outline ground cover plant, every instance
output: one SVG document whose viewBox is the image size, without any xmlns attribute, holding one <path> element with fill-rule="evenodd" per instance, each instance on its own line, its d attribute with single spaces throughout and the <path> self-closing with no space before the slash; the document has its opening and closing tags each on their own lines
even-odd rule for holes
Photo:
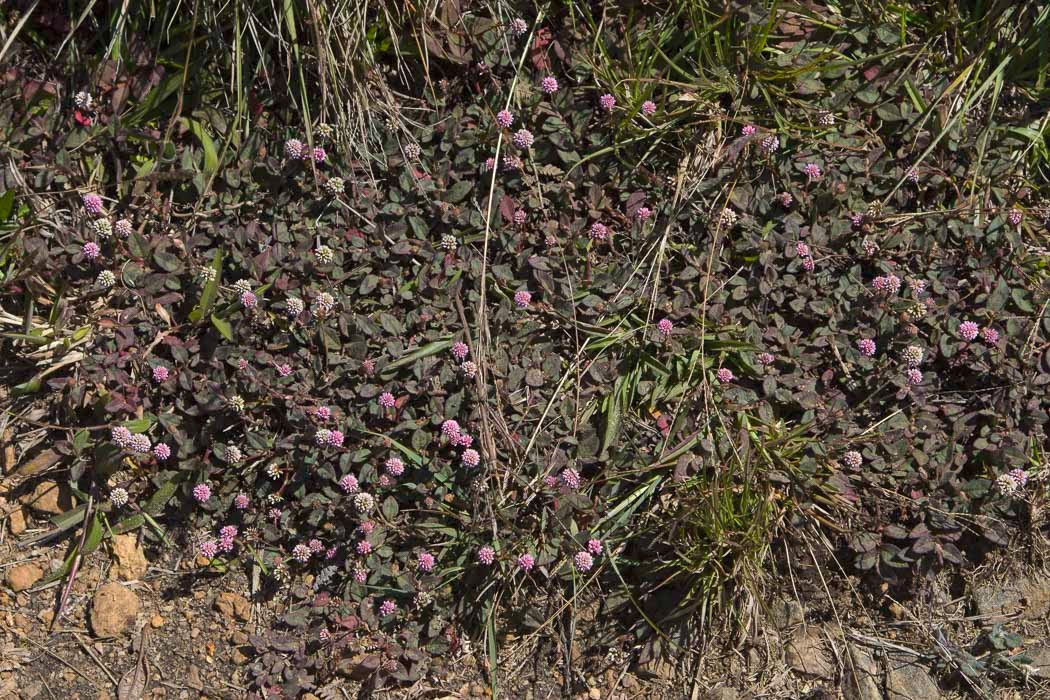
<svg viewBox="0 0 1050 700">
<path fill-rule="evenodd" d="M 285 599 L 289 609 L 272 633 L 253 637 L 252 692 L 293 698 L 343 674 L 371 689 L 409 686 L 472 641 L 499 695 L 508 629 L 541 636 L 574 621 L 579 605 L 596 604 L 595 644 L 613 646 L 626 635 L 642 657 L 681 653 L 712 627 L 745 630 L 777 572 L 776 545 L 828 543 L 828 574 L 901 589 L 1039 534 L 1045 487 L 1050 331 L 1047 309 L 1047 7 L 1032 3 L 903 4 L 872 11 L 865 3 L 563 3 L 324 8 L 311 3 L 144 4 L 53 9 L 22 1 L 4 10 L 2 130 L 6 149 L 0 205 L 0 310 L 6 426 L 34 437 L 20 443 L 21 458 L 53 451 L 52 471 L 74 498 L 48 534 L 68 547 L 51 580 L 72 582 L 82 556 L 116 533 L 138 532 L 156 547 L 190 552 L 201 578 L 245 571 L 255 596 Z M 567 672 L 564 693 L 580 689 Z"/>
</svg>

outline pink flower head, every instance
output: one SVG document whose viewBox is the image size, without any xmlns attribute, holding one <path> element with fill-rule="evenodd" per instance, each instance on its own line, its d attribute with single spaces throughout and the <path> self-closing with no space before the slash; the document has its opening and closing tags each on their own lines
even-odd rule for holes
<svg viewBox="0 0 1050 700">
<path fill-rule="evenodd" d="M 443 436 L 453 442 L 457 439 L 461 431 L 461 428 L 457 421 L 453 419 L 446 419 L 441 425 L 440 429 Z"/>
<path fill-rule="evenodd" d="M 143 434 L 135 434 L 131 436 L 129 448 L 132 451 L 143 454 L 148 453 L 152 447 L 149 438 Z"/>
<path fill-rule="evenodd" d="M 560 477 L 561 482 L 569 489 L 574 490 L 578 489 L 580 485 L 580 477 L 578 472 L 572 468 L 566 468 L 561 472 Z"/>
<path fill-rule="evenodd" d="M 402 475 L 404 471 L 404 465 L 402 460 L 398 457 L 394 456 L 387 459 L 384 465 L 386 471 L 394 477 L 398 477 Z"/>
<path fill-rule="evenodd" d="M 524 19 L 516 18 L 509 23 L 509 30 L 512 36 L 516 38 L 524 35 L 528 31 L 528 26 Z"/>
<path fill-rule="evenodd" d="M 366 568 L 359 566 L 355 566 L 353 573 L 353 578 L 355 582 L 359 584 L 363 584 L 367 581 L 368 575 L 368 571 Z"/>
<path fill-rule="evenodd" d="M 776 358 L 773 354 L 767 352 L 763 352 L 757 356 L 758 362 L 764 365 L 769 365 L 774 363 Z"/>
<path fill-rule="evenodd" d="M 532 133 L 528 130 L 524 128 L 517 131 L 512 138 L 514 145 L 522 149 L 529 149 L 533 144 L 535 139 Z"/>
<path fill-rule="evenodd" d="M 119 446 L 124 449 L 126 449 L 131 446 L 132 434 L 128 428 L 124 426 L 116 426 L 111 429 L 111 439 Z"/>
<path fill-rule="evenodd" d="M 212 540 L 206 540 L 208 541 L 201 542 L 199 546 L 199 551 L 201 555 L 209 559 L 214 558 L 219 550 L 216 542 Z"/>
<path fill-rule="evenodd" d="M 246 371 L 249 366 L 248 360 L 242 358 L 238 360 L 238 367 L 239 371 Z"/>
<path fill-rule="evenodd" d="M 652 212 L 650 208 L 643 206 L 637 209 L 635 213 L 636 218 L 640 221 L 645 221 L 651 216 Z"/>
<path fill-rule="evenodd" d="M 549 94 L 553 94 L 558 90 L 559 86 L 557 79 L 554 76 L 548 75 L 541 82 L 541 88 L 544 93 Z"/>
<path fill-rule="evenodd" d="M 479 563 L 487 566 L 492 564 L 495 559 L 495 552 L 493 548 L 489 546 L 482 546 L 477 553 L 477 559 Z"/>
<path fill-rule="evenodd" d="M 476 450 L 469 448 L 462 453 L 461 458 L 462 464 L 469 467 L 477 467 L 480 463 L 480 455 Z"/>
<path fill-rule="evenodd" d="M 324 549 L 323 543 L 318 539 L 314 538 L 309 541 L 308 545 L 311 551 L 315 554 L 320 554 Z"/>
<path fill-rule="evenodd" d="M 762 139 L 760 146 L 763 152 L 767 154 L 771 154 L 779 150 L 780 146 L 779 138 L 775 134 L 771 134 Z"/>
<path fill-rule="evenodd" d="M 158 383 L 166 381 L 169 377 L 169 371 L 167 367 L 161 365 L 153 366 L 152 372 L 153 380 Z"/>
<path fill-rule="evenodd" d="M 752 124 L 748 124 L 741 128 L 741 135 L 745 137 L 754 135 L 756 131 L 756 127 Z"/>
<path fill-rule="evenodd" d="M 298 138 L 290 138 L 284 142 L 284 156 L 290 160 L 298 160 L 302 158 L 305 152 L 304 145 Z"/>
<path fill-rule="evenodd" d="M 530 305 L 532 296 L 530 292 L 526 290 L 519 290 L 514 295 L 514 301 L 519 309 L 525 309 Z"/>
<path fill-rule="evenodd" d="M 378 402 L 381 407 L 388 408 L 393 408 L 395 405 L 395 398 L 392 393 L 388 392 L 382 392 L 378 398 Z"/>
<path fill-rule="evenodd" d="M 252 309 L 256 307 L 258 303 L 258 299 L 254 293 L 250 291 L 244 291 L 240 296 L 241 305 L 246 309 Z"/>
<path fill-rule="evenodd" d="M 663 318 L 657 324 L 657 328 L 660 336 L 665 338 L 671 335 L 673 328 L 673 322 L 667 318 Z"/>
<path fill-rule="evenodd" d="M 889 275 L 876 277 L 872 282 L 872 286 L 875 291 L 883 295 L 889 295 L 896 294 L 900 289 L 901 285 L 901 281 L 894 273 Z"/>
<path fill-rule="evenodd" d="M 608 235 L 608 230 L 606 226 L 599 222 L 595 222 L 590 228 L 589 235 L 592 240 L 599 241 L 604 241 Z"/>
<path fill-rule="evenodd" d="M 212 492 L 210 486 L 205 483 L 199 483 L 192 489 L 192 495 L 197 502 L 203 504 L 211 498 Z"/>
<path fill-rule="evenodd" d="M 606 93 L 599 98 L 599 103 L 602 110 L 606 112 L 610 112 L 615 107 L 616 103 L 615 97 L 613 95 Z"/>
<path fill-rule="evenodd" d="M 791 194 L 787 192 L 782 192 L 777 198 L 781 206 L 785 208 L 791 207 L 794 202 L 794 198 Z"/>
<path fill-rule="evenodd" d="M 821 168 L 816 163 L 808 163 L 804 166 L 803 171 L 810 180 L 819 180 L 822 176 Z"/>
<path fill-rule="evenodd" d="M 1023 216 L 1021 210 L 1014 208 L 1009 213 L 1007 217 L 1008 223 L 1013 226 L 1017 226 L 1021 223 Z"/>
<path fill-rule="evenodd" d="M 355 549 L 358 554 L 362 556 L 368 556 L 372 551 L 372 545 L 366 540 L 362 540 L 356 543 Z"/>
<path fill-rule="evenodd" d="M 82 251 L 84 256 L 87 260 L 93 261 L 100 257 L 101 251 L 97 243 L 93 242 L 88 242 L 83 245 Z"/>
<path fill-rule="evenodd" d="M 339 549 L 335 546 L 330 546 L 325 552 L 325 558 L 328 560 L 334 559 Z"/>
<path fill-rule="evenodd" d="M 1022 489 L 1026 486 L 1028 478 L 1027 472 L 1020 468 L 1011 469 L 1006 475 L 1013 480 L 1017 487 Z"/>
<path fill-rule="evenodd" d="M 241 510 L 247 509 L 250 503 L 250 499 L 247 495 L 243 493 L 239 493 L 234 499 L 233 503 L 236 509 Z"/>
<path fill-rule="evenodd" d="M 392 600 L 388 599 L 383 601 L 379 608 L 379 614 L 383 617 L 388 617 L 396 614 L 398 609 L 396 603 Z"/>
<path fill-rule="evenodd" d="M 474 440 L 472 436 L 465 432 L 460 432 L 452 441 L 458 446 L 464 447 L 468 447 L 472 446 Z"/>
<path fill-rule="evenodd" d="M 641 106 L 641 112 L 647 116 L 651 116 L 655 113 L 657 108 L 655 102 L 648 100 L 643 102 Z"/>
<path fill-rule="evenodd" d="M 914 167 L 910 167 L 906 172 L 905 176 L 907 180 L 913 184 L 917 184 L 919 181 L 919 175 Z"/>
<path fill-rule="evenodd" d="M 728 383 L 734 381 L 734 375 L 730 369 L 726 368 L 720 368 L 716 373 L 718 380 L 722 383 Z"/>
<path fill-rule="evenodd" d="M 359 489 L 359 484 L 357 479 L 354 475 L 348 474 L 340 479 L 339 485 L 345 493 L 356 493 Z"/>
<path fill-rule="evenodd" d="M 456 360 L 461 361 L 467 357 L 469 353 L 469 347 L 464 342 L 455 342 L 451 348 L 451 351 Z"/>
<path fill-rule="evenodd" d="M 312 158 L 315 163 L 322 163 L 326 161 L 327 156 L 326 152 L 324 148 L 318 146 L 313 149 L 311 155 Z"/>
<path fill-rule="evenodd" d="M 922 373 L 919 369 L 914 368 L 907 370 L 906 375 L 908 383 L 912 385 L 920 385 L 923 379 Z"/>
<path fill-rule="evenodd" d="M 171 449 L 166 443 L 159 443 L 154 446 L 152 451 L 155 458 L 160 461 L 167 460 L 171 455 Z"/>
<path fill-rule="evenodd" d="M 809 246 L 805 243 L 800 241 L 796 243 L 796 251 L 798 256 L 803 258 L 810 256 L 810 251 Z"/>
<path fill-rule="evenodd" d="M 961 323 L 958 330 L 960 337 L 967 341 L 973 341 L 978 336 L 979 328 L 977 324 L 971 321 L 966 321 Z"/>
<path fill-rule="evenodd" d="M 850 450 L 845 453 L 842 460 L 845 465 L 853 469 L 859 469 L 863 462 L 863 460 L 861 453 L 854 450 Z"/>
<path fill-rule="evenodd" d="M 580 551 L 574 555 L 573 560 L 576 569 L 581 572 L 587 572 L 592 568 L 594 563 L 592 555 L 586 551 Z"/>
<path fill-rule="evenodd" d="M 807 256 L 802 258 L 802 265 L 803 269 L 807 272 L 812 272 L 815 268 L 815 263 L 812 257 Z"/>
<path fill-rule="evenodd" d="M 496 116 L 496 120 L 499 126 L 506 129 L 510 127 L 514 120 L 512 113 L 507 110 L 500 110 Z"/>
<path fill-rule="evenodd" d="M 314 417 L 321 421 L 326 421 L 330 419 L 332 415 L 332 412 L 330 408 L 326 406 L 319 406 L 314 411 Z"/>
<path fill-rule="evenodd" d="M 238 533 L 238 528 L 234 525 L 226 525 L 221 528 L 219 532 L 220 537 L 224 539 L 231 539 L 236 537 Z"/>
<path fill-rule="evenodd" d="M 591 555 L 597 556 L 601 554 L 603 549 L 601 540 L 594 538 L 588 540 L 587 545 L 587 550 Z"/>
<path fill-rule="evenodd" d="M 288 377 L 292 372 L 292 366 L 286 363 L 276 365 L 276 370 L 277 374 L 281 377 Z"/>
<path fill-rule="evenodd" d="M 466 361 L 461 365 L 461 369 L 465 375 L 469 378 L 473 378 L 476 376 L 478 369 L 477 364 L 471 361 Z"/>
<path fill-rule="evenodd" d="M 980 332 L 982 338 L 988 343 L 993 345 L 997 343 L 999 339 L 999 332 L 991 327 L 983 327 Z"/>
<path fill-rule="evenodd" d="M 523 162 L 520 157 L 510 154 L 504 156 L 502 164 L 503 169 L 507 171 L 512 171 L 521 170 L 523 166 Z"/>
<path fill-rule="evenodd" d="M 518 565 L 521 570 L 527 572 L 531 571 L 535 564 L 535 558 L 530 554 L 526 553 L 518 556 Z"/>
<path fill-rule="evenodd" d="M 363 534 L 367 536 L 373 532 L 375 528 L 374 522 L 370 521 L 364 521 L 359 524 L 357 529 Z"/>
<path fill-rule="evenodd" d="M 300 543 L 295 545 L 292 551 L 292 558 L 301 563 L 305 563 L 309 560 L 312 553 L 307 545 L 302 543 Z"/>
<path fill-rule="evenodd" d="M 857 348 L 861 355 L 867 357 L 873 357 L 876 351 L 876 345 L 874 340 L 865 338 L 857 341 Z"/>
<path fill-rule="evenodd" d="M 82 202 L 84 207 L 87 212 L 93 215 L 101 214 L 103 210 L 103 200 L 99 195 L 92 193 L 82 195 Z"/>
<path fill-rule="evenodd" d="M 515 225 L 521 226 L 525 224 L 527 220 L 527 214 L 523 209 L 519 209 L 514 212 L 513 217 L 513 221 Z"/>
<path fill-rule="evenodd" d="M 483 164 L 482 168 L 483 172 L 488 172 L 493 170 L 495 166 L 495 159 L 489 156 Z"/>
<path fill-rule="evenodd" d="M 331 430 L 329 437 L 329 445 L 336 447 L 342 447 L 345 437 L 342 431 L 338 430 Z"/>
<path fill-rule="evenodd" d="M 434 569 L 435 563 L 435 558 L 431 553 L 424 551 L 419 553 L 417 562 L 417 566 L 420 571 L 426 572 L 430 572 Z"/>
<path fill-rule="evenodd" d="M 559 481 L 558 476 L 551 474 L 549 474 L 544 477 L 544 481 L 545 485 L 549 488 L 554 488 L 558 485 Z"/>
</svg>

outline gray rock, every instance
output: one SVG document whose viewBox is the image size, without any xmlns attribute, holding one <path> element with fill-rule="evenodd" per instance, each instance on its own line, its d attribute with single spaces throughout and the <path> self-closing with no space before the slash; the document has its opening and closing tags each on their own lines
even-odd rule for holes
<svg viewBox="0 0 1050 700">
<path fill-rule="evenodd" d="M 888 700 L 925 700 L 942 697 L 938 687 L 928 672 L 927 668 L 917 662 L 915 657 L 897 654 L 891 654 L 887 660 L 886 690 Z"/>
<path fill-rule="evenodd" d="M 847 700 L 884 700 L 881 690 L 880 675 L 878 667 L 872 655 L 866 650 L 858 646 L 851 644 L 847 647 L 847 657 L 842 682 L 843 697 Z"/>
<path fill-rule="evenodd" d="M 708 690 L 705 696 L 705 700 L 738 700 L 738 694 L 736 690 L 732 688 L 720 687 Z"/>
<path fill-rule="evenodd" d="M 804 608 L 796 600 L 784 599 L 779 599 L 774 601 L 771 607 L 770 614 L 772 621 L 778 629 L 783 629 L 800 625 L 804 622 Z"/>
<path fill-rule="evenodd" d="M 1042 678 L 1050 678 L 1050 647 L 1046 646 L 1027 648 L 1024 653 L 1032 660 L 1033 675 Z"/>
<path fill-rule="evenodd" d="M 1037 578 L 1036 577 L 982 585 L 974 591 L 974 600 L 978 613 L 983 617 L 982 624 L 990 625 L 1001 621 L 1005 618 L 1035 619 L 1043 616 L 1050 612 L 1050 578 Z"/>
<path fill-rule="evenodd" d="M 800 630 L 798 634 L 789 641 L 785 649 L 785 661 L 794 670 L 800 673 L 821 678 L 832 678 L 835 673 L 835 667 L 824 648 L 820 635 L 814 630 L 807 632 Z"/>
</svg>

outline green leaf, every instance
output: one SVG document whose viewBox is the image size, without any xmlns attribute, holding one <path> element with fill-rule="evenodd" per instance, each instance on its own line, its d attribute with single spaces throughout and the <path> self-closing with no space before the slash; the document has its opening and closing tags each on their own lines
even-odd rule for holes
<svg viewBox="0 0 1050 700">
<path fill-rule="evenodd" d="M 164 251 L 158 251 L 154 253 L 154 258 L 160 268 L 167 272 L 174 272 L 180 269 L 183 265 L 183 261 L 180 257 Z"/>
<path fill-rule="evenodd" d="M 99 512 L 95 511 L 84 542 L 83 555 L 88 554 L 97 549 L 103 538 L 105 530 L 99 516 Z M 42 582 L 44 584 L 51 583 L 64 577 L 69 574 L 78 553 L 79 542 L 71 549 L 62 566 L 57 569 Z"/>
<path fill-rule="evenodd" d="M 148 431 L 154 423 L 154 416 L 142 416 L 144 417 L 131 421 L 126 421 L 121 424 L 133 433 L 143 433 Z"/>
<path fill-rule="evenodd" d="M 183 118 L 190 130 L 201 143 L 204 153 L 204 172 L 210 175 L 218 169 L 218 153 L 214 142 L 199 121 L 188 118 Z"/>
<path fill-rule="evenodd" d="M 466 181 L 459 181 L 452 185 L 447 194 L 446 200 L 451 203 L 458 203 L 467 197 L 473 188 L 473 183 Z"/>
<path fill-rule="evenodd" d="M 432 342 L 414 351 L 403 356 L 385 367 L 382 373 L 385 377 L 396 369 L 405 365 L 411 364 L 418 360 L 444 351 L 451 347 L 454 341 L 451 339 L 446 339 Z"/>
<path fill-rule="evenodd" d="M 14 386 L 11 391 L 13 396 L 22 396 L 36 393 L 41 390 L 42 381 L 41 376 L 37 375 L 28 381 Z"/>
<path fill-rule="evenodd" d="M 86 430 L 81 430 L 74 434 L 72 442 L 74 449 L 77 453 L 83 452 L 89 446 L 90 440 L 90 433 Z"/>
<path fill-rule="evenodd" d="M 215 327 L 226 340 L 233 342 L 233 336 L 232 327 L 230 323 L 214 314 L 212 314 L 211 319 L 212 323 Z"/>
<path fill-rule="evenodd" d="M 223 251 L 220 249 L 214 259 L 211 268 L 214 272 L 213 279 L 205 284 L 199 303 L 189 314 L 189 320 L 194 323 L 200 322 L 211 309 L 216 299 L 219 286 L 221 284 Z"/>
<path fill-rule="evenodd" d="M 15 193 L 15 189 L 8 189 L 0 198 L 0 222 L 5 222 L 9 219 L 12 212 Z"/>
<path fill-rule="evenodd" d="M 397 515 L 399 511 L 399 507 L 397 501 L 392 496 L 388 496 L 384 501 L 382 505 L 382 511 L 384 516 L 389 520 L 393 520 Z"/>
</svg>

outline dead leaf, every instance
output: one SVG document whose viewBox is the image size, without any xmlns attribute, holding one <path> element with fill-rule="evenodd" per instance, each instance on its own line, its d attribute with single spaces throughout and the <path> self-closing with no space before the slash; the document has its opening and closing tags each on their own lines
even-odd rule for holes
<svg viewBox="0 0 1050 700">
<path fill-rule="evenodd" d="M 148 667 L 145 658 L 145 652 L 148 645 L 148 627 L 144 627 L 137 640 L 138 650 L 138 657 L 135 665 L 125 673 L 118 684 L 117 693 L 118 700 L 140 700 L 144 695 L 148 680 Z"/>
<path fill-rule="evenodd" d="M 32 459 L 21 466 L 16 473 L 20 476 L 29 476 L 47 469 L 61 460 L 61 455 L 54 450 L 48 449 L 38 454 Z"/>
</svg>

